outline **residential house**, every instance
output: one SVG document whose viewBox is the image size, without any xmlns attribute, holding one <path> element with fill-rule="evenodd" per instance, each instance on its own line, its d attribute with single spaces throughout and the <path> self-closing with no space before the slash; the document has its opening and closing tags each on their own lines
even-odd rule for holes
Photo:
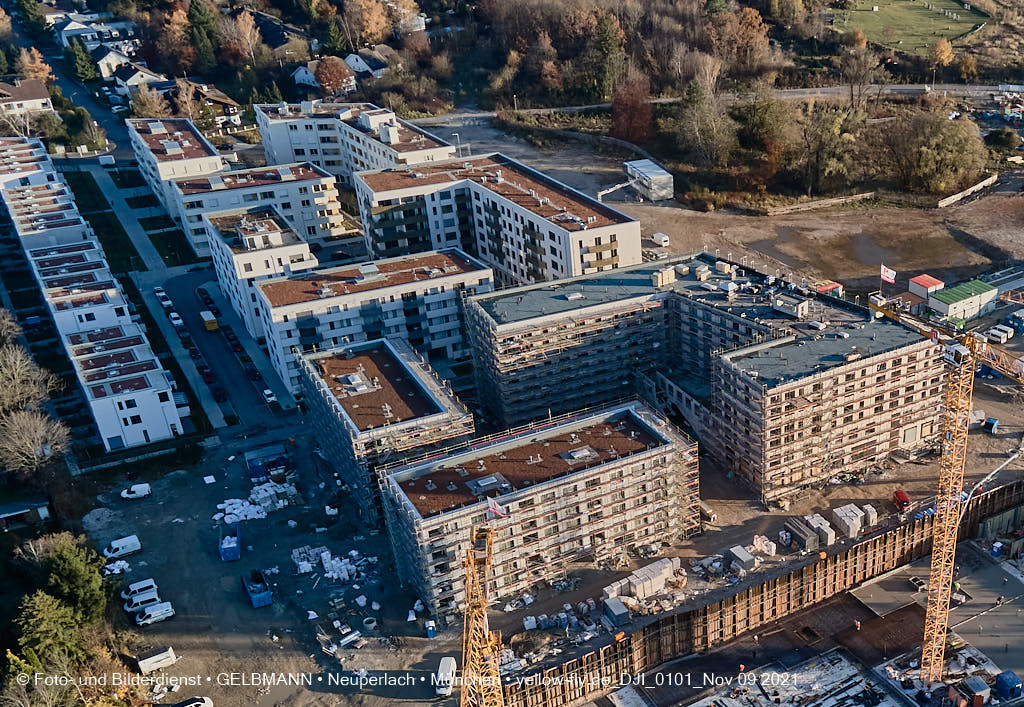
<svg viewBox="0 0 1024 707">
<path fill-rule="evenodd" d="M 355 73 L 359 80 L 364 80 L 368 78 L 381 78 L 393 70 L 399 70 L 403 67 L 396 51 L 386 45 L 381 44 L 370 48 L 361 49 L 358 53 L 352 53 L 345 57 L 345 62 Z"/>
<path fill-rule="evenodd" d="M 106 45 L 100 45 L 91 51 L 91 56 L 97 68 L 97 72 L 102 79 L 107 80 L 112 78 L 117 69 L 132 62 L 131 58 L 119 51 Z"/>
<path fill-rule="evenodd" d="M 218 128 L 226 124 L 241 125 L 241 108 L 239 104 L 222 91 L 210 84 L 203 83 L 189 79 L 185 79 L 195 90 L 195 100 L 203 102 L 210 110 Z M 175 104 L 178 96 L 178 83 L 174 78 L 168 80 L 149 84 L 149 88 L 165 96 Z"/>
<path fill-rule="evenodd" d="M 66 49 L 74 39 L 80 40 L 90 52 L 101 44 L 105 44 L 126 54 L 134 54 L 140 44 L 138 27 L 134 22 L 125 20 L 113 20 L 109 13 L 96 13 L 88 14 L 70 13 L 54 25 L 54 34 L 60 46 Z"/>
<path fill-rule="evenodd" d="M 12 83 L 0 82 L 0 114 L 7 116 L 25 116 L 43 112 L 54 112 L 46 85 L 39 79 L 14 79 Z"/>
<path fill-rule="evenodd" d="M 275 59 L 291 62 L 308 60 L 310 48 L 310 39 L 307 33 L 295 26 L 284 23 L 281 19 L 265 13 L 252 10 L 239 9 L 232 12 L 232 17 L 236 17 L 240 12 L 249 12 L 253 17 L 256 26 L 264 42 L 272 51 Z"/>
<path fill-rule="evenodd" d="M 322 87 L 316 78 L 315 73 L 320 62 L 317 59 L 295 69 L 291 75 L 296 85 L 316 89 L 319 91 Z M 343 64 L 344 68 L 349 72 L 341 88 L 337 91 L 336 95 L 346 95 L 355 91 L 357 87 L 355 75 L 347 64 Z"/>
<path fill-rule="evenodd" d="M 141 86 L 148 85 L 149 83 L 167 81 L 166 77 L 134 62 L 130 62 L 117 68 L 113 74 L 115 92 L 123 96 L 129 96 Z"/>
</svg>

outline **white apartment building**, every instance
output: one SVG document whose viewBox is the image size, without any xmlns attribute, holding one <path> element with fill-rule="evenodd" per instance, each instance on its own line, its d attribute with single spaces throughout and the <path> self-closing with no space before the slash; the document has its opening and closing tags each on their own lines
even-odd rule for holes
<svg viewBox="0 0 1024 707">
<path fill-rule="evenodd" d="M 171 213 L 181 221 L 183 229 L 198 256 L 210 256 L 211 247 L 203 219 L 203 213 L 230 209 L 274 206 L 300 237 L 311 242 L 322 242 L 340 239 L 353 233 L 352 226 L 341 210 L 335 178 L 322 169 L 308 163 L 293 163 L 262 167 L 171 180 Z"/>
<path fill-rule="evenodd" d="M 166 373 L 153 353 L 141 328 L 132 322 L 131 307 L 110 272 L 102 248 L 79 213 L 67 185 L 60 181 L 40 142 L 34 139 L 0 138 L 0 194 L 61 339 L 75 370 L 106 451 L 167 439 L 182 432 L 181 421 Z M 88 342 L 88 351 L 78 349 Z"/>
<path fill-rule="evenodd" d="M 95 233 L 79 213 L 71 190 L 62 180 L 27 186 L 11 187 L 0 192 L 0 196 L 21 240 L 23 248 L 28 249 L 66 244 L 93 238 Z"/>
<path fill-rule="evenodd" d="M 144 178 L 165 208 L 173 216 L 179 216 L 172 208 L 174 202 L 171 181 L 178 178 L 216 173 L 227 168 L 225 160 L 189 119 L 180 118 L 149 119 L 139 118 L 126 121 L 133 150 Z"/>
<path fill-rule="evenodd" d="M 394 166 L 425 163 L 448 159 L 455 155 L 456 148 L 416 126 L 401 120 L 392 112 L 367 103 L 327 103 L 320 101 L 307 101 L 297 104 L 262 104 L 254 107 L 268 163 L 277 163 L 307 160 L 335 175 L 345 184 L 351 185 L 353 174 L 358 171 L 386 169 Z"/>
<path fill-rule="evenodd" d="M 207 234 L 214 266 L 220 288 L 253 337 L 259 340 L 265 336 L 259 314 L 256 282 L 274 277 L 286 276 L 315 268 L 320 264 L 307 243 L 301 239 L 274 207 L 253 207 L 255 208 L 204 213 L 202 218 Z"/>
<path fill-rule="evenodd" d="M 159 361 L 151 349 L 141 326 L 130 323 L 69 334 L 62 338 L 89 405 L 101 438 L 108 451 L 145 444 L 181 434 L 181 423 L 171 387 Z"/>
<path fill-rule="evenodd" d="M 417 165 L 411 168 L 361 172 L 354 177 L 367 248 L 373 258 L 457 246 L 493 267 L 498 286 L 511 286 L 596 273 L 642 262 L 640 222 L 500 153 Z"/>
<path fill-rule="evenodd" d="M 463 337 L 462 307 L 464 296 L 493 290 L 493 277 L 490 268 L 460 251 L 453 249 L 314 271 L 305 275 L 265 280 L 257 283 L 259 312 L 271 360 L 278 373 L 294 394 L 299 393 L 299 355 L 353 343 L 388 337 L 405 339 L 422 354 L 431 358 L 460 359 L 470 356 Z"/>
</svg>

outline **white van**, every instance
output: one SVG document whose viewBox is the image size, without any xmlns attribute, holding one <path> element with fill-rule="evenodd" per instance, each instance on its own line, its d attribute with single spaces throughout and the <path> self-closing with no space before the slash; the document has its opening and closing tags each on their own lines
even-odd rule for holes
<svg viewBox="0 0 1024 707">
<path fill-rule="evenodd" d="M 150 606 L 137 613 L 135 619 L 137 625 L 142 626 L 162 621 L 167 619 L 173 617 L 175 613 L 170 602 L 162 602 Z"/>
<path fill-rule="evenodd" d="M 436 694 L 440 696 L 450 696 L 453 691 L 453 687 L 456 674 L 457 665 L 454 657 L 446 656 L 441 659 L 434 679 Z"/>
<path fill-rule="evenodd" d="M 114 559 L 124 557 L 135 553 L 141 551 L 141 545 L 139 540 L 136 535 L 132 535 L 114 540 L 101 552 L 104 556 L 110 559 Z"/>
<path fill-rule="evenodd" d="M 667 247 L 670 243 L 669 235 L 659 232 L 652 235 L 652 241 L 658 246 L 663 247 Z"/>
<path fill-rule="evenodd" d="M 122 598 L 127 600 L 136 595 L 148 592 L 157 592 L 157 585 L 154 579 L 148 578 L 128 585 L 121 594 Z"/>
<path fill-rule="evenodd" d="M 154 590 L 138 594 L 128 599 L 123 605 L 125 612 L 137 612 L 147 608 L 161 603 L 158 593 Z"/>
</svg>

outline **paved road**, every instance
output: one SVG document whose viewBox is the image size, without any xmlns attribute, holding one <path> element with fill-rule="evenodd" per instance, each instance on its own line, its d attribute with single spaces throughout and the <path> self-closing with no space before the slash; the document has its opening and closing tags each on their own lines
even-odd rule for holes
<svg viewBox="0 0 1024 707">
<path fill-rule="evenodd" d="M 806 100 L 814 98 L 846 98 L 849 94 L 849 86 L 842 85 L 829 87 L 786 89 L 773 89 L 773 94 L 780 99 L 789 100 Z M 444 115 L 410 121 L 422 126 L 454 124 L 476 119 L 488 119 L 496 116 L 496 111 L 463 110 Z M 998 91 L 998 86 L 989 85 L 937 84 L 931 89 L 934 93 L 952 96 L 983 97 Z M 554 112 L 576 112 L 610 108 L 610 103 L 522 109 L 518 112 L 525 114 L 542 114 Z M 887 85 L 881 88 L 882 95 L 894 96 L 907 95 L 920 95 L 926 92 L 928 84 L 907 84 L 905 85 Z M 653 104 L 672 104 L 682 101 L 680 97 L 652 99 Z M 727 100 L 741 100 L 751 94 L 727 94 L 722 95 Z M 877 86 L 867 92 L 873 95 L 879 90 Z"/>
</svg>

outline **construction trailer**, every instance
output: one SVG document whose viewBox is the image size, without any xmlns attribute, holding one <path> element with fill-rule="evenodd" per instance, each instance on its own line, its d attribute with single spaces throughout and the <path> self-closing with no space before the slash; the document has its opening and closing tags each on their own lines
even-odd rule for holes
<svg viewBox="0 0 1024 707">
<path fill-rule="evenodd" d="M 645 199 L 649 201 L 659 201 L 674 198 L 674 182 L 672 174 L 649 159 L 624 162 L 624 168 L 633 189 Z"/>
<path fill-rule="evenodd" d="M 492 599 L 517 598 L 540 582 L 562 577 L 570 563 L 615 560 L 632 549 L 648 550 L 700 531 L 697 445 L 646 404 L 632 401 L 542 421 L 401 465 L 380 468 L 385 517 L 396 557 L 410 558 L 398 566 L 399 580 L 413 588 L 432 614 L 445 623 L 455 622 L 466 599 L 463 572 L 451 559 L 465 555 L 473 525 L 487 519 L 494 534 Z"/>
</svg>

